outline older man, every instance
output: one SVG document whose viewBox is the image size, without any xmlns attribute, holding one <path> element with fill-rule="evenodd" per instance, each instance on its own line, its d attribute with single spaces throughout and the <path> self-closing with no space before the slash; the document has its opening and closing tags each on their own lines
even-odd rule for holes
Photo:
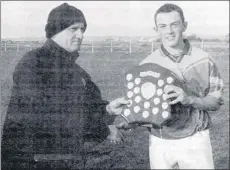
<svg viewBox="0 0 230 170">
<path fill-rule="evenodd" d="M 109 103 L 101 99 L 101 94 L 99 89 L 91 80 L 90 76 L 78 65 L 75 62 L 79 55 L 78 54 L 87 25 L 84 14 L 78 9 L 65 3 L 51 10 L 48 17 L 48 21 L 45 28 L 47 40 L 43 46 L 29 52 L 24 55 L 16 67 L 13 76 L 13 84 L 12 93 L 3 130 L 2 145 L 2 169 L 31 169 L 40 168 L 44 169 L 59 168 L 78 169 L 84 168 L 85 159 L 83 145 L 86 140 L 101 141 L 105 139 L 109 134 L 109 129 L 107 123 L 105 106 Z"/>
</svg>

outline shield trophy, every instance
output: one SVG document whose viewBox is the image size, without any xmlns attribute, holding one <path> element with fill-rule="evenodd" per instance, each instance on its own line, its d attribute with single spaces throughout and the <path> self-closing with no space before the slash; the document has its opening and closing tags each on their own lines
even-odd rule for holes
<svg viewBox="0 0 230 170">
<path fill-rule="evenodd" d="M 173 110 L 177 110 L 180 109 L 181 105 L 180 103 L 172 105 L 169 105 L 169 100 L 166 100 L 165 96 L 164 89 L 167 85 L 174 85 L 183 88 L 183 83 L 177 75 L 168 69 L 161 66 L 157 64 L 151 63 L 147 63 L 142 65 L 136 66 L 129 70 L 125 75 L 125 87 L 126 85 L 125 92 L 125 99 L 131 102 L 123 108 L 121 116 L 126 120 L 128 124 L 133 124 L 146 125 L 150 124 L 159 127 L 163 125 L 173 117 Z"/>
</svg>

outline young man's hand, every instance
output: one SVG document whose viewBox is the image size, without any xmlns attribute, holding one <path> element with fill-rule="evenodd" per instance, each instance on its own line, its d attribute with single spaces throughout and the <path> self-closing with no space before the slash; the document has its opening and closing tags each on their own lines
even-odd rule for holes
<svg viewBox="0 0 230 170">
<path fill-rule="evenodd" d="M 164 90 L 164 91 L 166 94 L 165 99 L 166 97 L 166 100 L 170 99 L 172 100 L 168 103 L 171 105 L 175 104 L 179 102 L 181 102 L 181 104 L 186 105 L 187 105 L 191 104 L 190 97 L 186 94 L 182 88 L 172 85 L 167 85 Z"/>
<path fill-rule="evenodd" d="M 122 106 L 125 105 L 129 104 L 129 101 L 124 99 L 124 97 L 120 98 L 118 98 L 109 103 L 106 107 L 107 112 L 111 115 L 120 115 L 122 111 Z"/>
<path fill-rule="evenodd" d="M 124 121 L 116 125 L 116 128 L 121 129 L 127 131 L 132 131 L 130 130 L 135 129 L 139 126 L 136 124 L 130 124 L 126 121 Z"/>
<path fill-rule="evenodd" d="M 166 94 L 166 99 L 170 99 L 173 100 L 169 102 L 170 105 L 177 104 L 175 103 L 181 102 L 181 104 L 185 105 L 189 105 L 196 109 L 203 110 L 209 110 L 214 111 L 218 110 L 223 103 L 223 101 L 221 97 L 221 93 L 222 92 L 218 91 L 211 93 L 209 93 L 204 97 L 188 96 L 184 91 L 184 90 L 179 87 L 171 85 L 167 85 L 164 90 Z"/>
</svg>

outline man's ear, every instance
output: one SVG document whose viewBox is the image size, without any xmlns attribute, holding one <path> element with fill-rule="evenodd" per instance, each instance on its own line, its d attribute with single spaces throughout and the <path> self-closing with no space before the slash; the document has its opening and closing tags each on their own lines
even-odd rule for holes
<svg viewBox="0 0 230 170">
<path fill-rule="evenodd" d="M 183 32 L 185 32 L 187 28 L 188 22 L 185 21 L 183 24 Z"/>
</svg>

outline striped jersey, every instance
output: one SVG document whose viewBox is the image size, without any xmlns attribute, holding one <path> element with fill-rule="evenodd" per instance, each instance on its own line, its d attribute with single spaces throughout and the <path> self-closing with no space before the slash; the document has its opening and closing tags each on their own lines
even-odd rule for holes
<svg viewBox="0 0 230 170">
<path fill-rule="evenodd" d="M 186 92 L 188 95 L 192 95 L 198 97 L 204 97 L 208 95 L 212 95 L 218 99 L 219 104 L 223 104 L 222 94 L 224 85 L 223 80 L 220 75 L 217 67 L 215 63 L 209 54 L 203 50 L 199 48 L 193 47 L 188 41 L 184 39 L 185 45 L 184 49 L 181 55 L 175 56 L 171 55 L 162 45 L 155 51 L 142 61 L 140 64 L 141 65 L 145 63 L 155 63 L 172 71 L 185 83 L 188 88 Z M 207 111 L 203 110 L 199 110 L 188 106 L 188 109 L 186 109 L 186 113 L 178 113 L 177 119 L 159 129 L 151 128 L 151 133 L 156 136 L 167 139 L 176 139 L 185 137 L 189 136 L 193 134 L 197 131 L 203 130 L 209 128 L 211 122 L 210 117 Z"/>
</svg>

